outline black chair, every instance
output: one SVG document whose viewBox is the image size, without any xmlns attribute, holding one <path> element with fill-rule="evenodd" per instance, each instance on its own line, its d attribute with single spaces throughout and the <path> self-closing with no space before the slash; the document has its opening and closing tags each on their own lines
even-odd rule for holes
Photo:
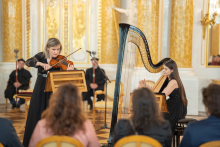
<svg viewBox="0 0 220 147">
<path fill-rule="evenodd" d="M 176 146 L 179 146 L 180 142 L 180 136 L 183 136 L 184 131 L 186 128 L 188 123 L 194 122 L 198 120 L 191 118 L 187 118 L 179 120 L 177 124 L 176 123 L 176 128 L 174 133 L 173 136 L 173 147 L 175 147 L 175 143 L 176 141 Z"/>
</svg>

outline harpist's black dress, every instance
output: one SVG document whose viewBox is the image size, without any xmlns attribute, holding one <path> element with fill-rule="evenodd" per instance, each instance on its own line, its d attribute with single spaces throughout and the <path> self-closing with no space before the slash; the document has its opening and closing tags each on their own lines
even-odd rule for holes
<svg viewBox="0 0 220 147">
<path fill-rule="evenodd" d="M 167 103 L 167 105 L 169 113 L 164 113 L 164 115 L 165 119 L 169 120 L 171 125 L 172 133 L 174 133 L 176 124 L 180 119 L 184 119 L 187 113 L 187 108 L 183 103 L 180 96 L 179 89 L 180 88 L 177 88 L 172 91 L 172 92 L 169 96 L 170 98 L 166 101 Z"/>
<path fill-rule="evenodd" d="M 43 72 L 44 69 L 40 66 L 38 66 L 38 74 L 37 78 L 33 92 L 30 103 L 28 115 L 26 124 L 23 142 L 24 147 L 28 147 L 29 141 L 35 127 L 37 123 L 41 118 L 41 113 L 47 108 L 48 104 L 48 102 L 51 92 L 44 92 L 45 88 L 46 80 L 45 74 L 47 74 L 47 72 L 45 71 Z M 44 55 L 43 52 L 40 52 L 33 57 L 27 60 L 25 64 L 30 67 L 35 67 L 36 63 L 39 62 L 46 63 L 47 65 L 47 60 Z M 60 70 L 59 68 L 53 68 L 48 71 L 55 71 Z"/>
</svg>

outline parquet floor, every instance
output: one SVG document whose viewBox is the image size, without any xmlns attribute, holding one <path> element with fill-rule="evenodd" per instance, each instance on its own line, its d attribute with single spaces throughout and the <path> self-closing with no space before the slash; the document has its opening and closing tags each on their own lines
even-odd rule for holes
<svg viewBox="0 0 220 147">
<path fill-rule="evenodd" d="M 24 131 L 25 127 L 25 107 L 23 104 L 20 109 L 11 109 L 11 105 L 9 103 L 7 108 L 6 110 L 5 104 L 0 104 L 0 117 L 5 118 L 7 118 L 13 121 L 13 125 L 21 142 L 23 142 Z M 110 130 L 108 129 L 103 129 L 101 130 L 96 132 L 100 143 L 105 144 L 106 144 L 108 139 Z M 96 130 L 101 128 L 104 124 L 103 119 L 104 115 L 103 111 L 101 112 L 97 112 L 96 115 L 95 128 Z M 84 109 L 86 117 L 90 120 L 92 121 L 93 120 L 93 116 L 92 111 L 85 109 Z M 110 127 L 111 121 L 111 112 L 107 112 L 106 117 L 107 127 Z M 205 118 L 207 117 L 201 116 L 186 116 L 189 117 L 194 118 L 198 120 L 200 120 Z M 122 118 L 127 118 L 129 115 L 125 113 L 122 113 Z"/>
</svg>

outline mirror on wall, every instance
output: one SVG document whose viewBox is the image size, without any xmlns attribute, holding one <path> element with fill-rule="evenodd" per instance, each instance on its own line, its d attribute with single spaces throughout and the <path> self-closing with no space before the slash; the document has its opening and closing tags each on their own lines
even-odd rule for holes
<svg viewBox="0 0 220 147">
<path fill-rule="evenodd" d="M 208 26 L 208 34 L 207 38 L 208 38 L 207 42 L 208 42 L 206 54 L 207 56 L 207 63 L 206 61 L 207 67 L 220 67 L 220 1 L 218 0 L 210 0 L 209 4 L 209 20 L 211 20 L 212 22 L 214 15 L 212 14 L 216 14 L 214 21 L 215 23 L 211 25 L 210 23 Z"/>
</svg>

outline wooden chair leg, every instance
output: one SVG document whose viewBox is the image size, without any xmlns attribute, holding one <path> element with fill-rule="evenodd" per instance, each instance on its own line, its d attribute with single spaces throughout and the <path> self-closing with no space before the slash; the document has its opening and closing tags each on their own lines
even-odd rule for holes
<svg viewBox="0 0 220 147">
<path fill-rule="evenodd" d="M 7 98 L 5 98 L 6 100 L 6 107 L 7 109 L 8 102 Z"/>
<path fill-rule="evenodd" d="M 119 119 L 121 119 L 122 107 L 120 107 L 119 110 Z"/>
<path fill-rule="evenodd" d="M 93 124 L 95 127 L 95 115 L 96 111 L 94 107 L 93 109 Z"/>
<path fill-rule="evenodd" d="M 104 109 L 104 116 L 103 121 L 104 119 L 104 124 L 106 124 L 106 118 L 105 120 L 106 114 Z"/>
<path fill-rule="evenodd" d="M 175 136 L 174 134 L 172 139 L 173 143 L 173 146 L 171 147 L 175 147 Z"/>
</svg>

